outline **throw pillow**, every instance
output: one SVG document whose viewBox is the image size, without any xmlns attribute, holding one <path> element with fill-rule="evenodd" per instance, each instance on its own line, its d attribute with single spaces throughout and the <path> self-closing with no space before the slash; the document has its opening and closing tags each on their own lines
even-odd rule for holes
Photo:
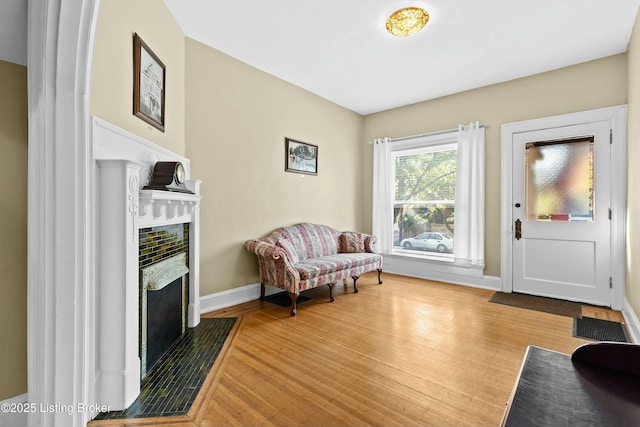
<svg viewBox="0 0 640 427">
<path fill-rule="evenodd" d="M 294 246 L 289 240 L 281 238 L 277 238 L 276 245 L 283 249 L 286 253 L 287 257 L 292 264 L 295 264 L 299 262 L 299 258 L 296 251 Z"/>
<path fill-rule="evenodd" d="M 346 253 L 365 252 L 365 248 L 364 237 L 362 233 L 356 232 L 343 232 L 339 237 L 339 242 L 338 253 Z"/>
</svg>

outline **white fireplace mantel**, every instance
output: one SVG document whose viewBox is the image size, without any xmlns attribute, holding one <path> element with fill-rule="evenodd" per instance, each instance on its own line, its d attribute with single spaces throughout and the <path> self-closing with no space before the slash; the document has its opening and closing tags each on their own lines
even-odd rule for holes
<svg viewBox="0 0 640 427">
<path fill-rule="evenodd" d="M 155 226 L 159 220 L 168 224 L 173 223 L 181 223 L 190 222 L 183 219 L 191 217 L 194 210 L 198 207 L 201 196 L 194 194 L 154 190 L 140 190 L 139 195 L 139 215 L 141 223 L 140 228 Z"/>
<path fill-rule="evenodd" d="M 158 161 L 182 161 L 188 178 L 190 174 L 189 160 L 140 138 L 102 120 L 93 118 L 93 136 L 95 167 L 97 216 L 96 221 L 97 247 L 96 255 L 97 285 L 97 354 L 98 366 L 97 393 L 99 404 L 111 406 L 111 410 L 126 409 L 140 394 L 139 319 L 139 229 L 144 228 L 183 223 L 189 224 L 189 300 L 187 318 L 187 327 L 196 327 L 200 320 L 199 283 L 199 221 L 200 181 L 186 179 L 185 184 L 194 194 L 187 193 L 142 189 L 148 182 L 154 164 Z"/>
</svg>

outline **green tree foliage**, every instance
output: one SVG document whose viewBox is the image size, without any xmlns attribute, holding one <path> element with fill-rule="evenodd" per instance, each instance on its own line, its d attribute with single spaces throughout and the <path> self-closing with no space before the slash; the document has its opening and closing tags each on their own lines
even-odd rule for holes
<svg viewBox="0 0 640 427">
<path fill-rule="evenodd" d="M 453 234 L 453 206 L 446 204 L 431 202 L 438 201 L 455 201 L 455 183 L 457 150 L 444 151 L 430 152 L 397 157 L 395 163 L 395 201 L 423 202 L 419 204 L 408 204 L 396 205 L 394 210 L 395 220 L 399 229 L 399 240 L 408 237 L 412 237 L 421 232 L 431 230 L 431 223 L 445 224 L 449 232 Z"/>
</svg>

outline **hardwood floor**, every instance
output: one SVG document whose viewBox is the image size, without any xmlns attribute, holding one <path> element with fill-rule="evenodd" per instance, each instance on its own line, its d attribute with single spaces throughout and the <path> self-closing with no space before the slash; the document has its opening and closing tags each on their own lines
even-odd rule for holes
<svg viewBox="0 0 640 427">
<path fill-rule="evenodd" d="M 601 307 L 588 305 L 582 305 L 582 316 L 587 317 L 596 318 L 602 320 L 606 320 L 615 322 L 624 323 L 625 319 L 620 311 L 612 310 Z"/>
<path fill-rule="evenodd" d="M 210 313 L 204 317 L 240 317 L 240 322 L 214 367 L 189 416 L 174 419 L 128 420 L 100 425 L 260 426 L 496 426 L 500 423 L 528 344 L 568 353 L 587 341 L 572 337 L 572 318 L 489 303 L 491 291 L 383 274 L 384 285 L 377 285 L 377 274 L 366 274 L 358 280 L 359 294 L 352 293 L 352 284 L 334 287 L 335 303 L 329 303 L 327 286 L 304 293 L 313 299 L 298 305 L 298 316 L 290 318 L 288 309 L 270 303 L 255 301 Z"/>
</svg>

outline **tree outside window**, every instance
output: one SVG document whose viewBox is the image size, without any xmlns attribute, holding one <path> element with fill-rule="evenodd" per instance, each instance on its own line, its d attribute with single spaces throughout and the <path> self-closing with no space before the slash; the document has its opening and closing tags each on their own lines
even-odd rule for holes
<svg viewBox="0 0 640 427">
<path fill-rule="evenodd" d="M 452 237 L 454 236 L 454 217 L 456 178 L 457 144 L 447 144 L 395 152 L 393 164 L 394 170 L 394 248 L 402 248 L 401 243 L 406 239 L 414 238 L 422 233 L 429 232 L 439 233 Z M 403 246 L 423 250 L 429 250 L 429 246 L 409 245 Z"/>
</svg>

